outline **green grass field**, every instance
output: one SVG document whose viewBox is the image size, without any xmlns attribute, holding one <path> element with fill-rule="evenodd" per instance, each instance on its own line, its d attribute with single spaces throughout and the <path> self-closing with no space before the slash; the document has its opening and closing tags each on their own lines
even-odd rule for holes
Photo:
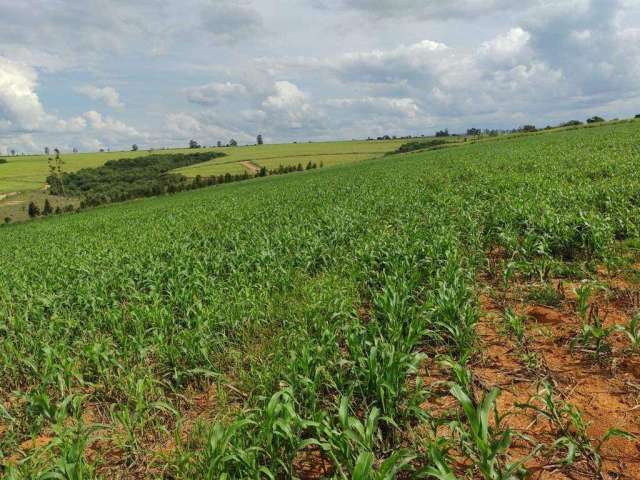
<svg viewBox="0 0 640 480">
<path fill-rule="evenodd" d="M 327 479 L 457 478 L 509 479 L 551 469 L 560 478 L 637 477 L 637 440 L 609 427 L 638 433 L 637 392 L 632 386 L 640 331 L 631 325 L 639 286 L 632 281 L 640 243 L 640 122 L 552 132 L 345 164 L 350 155 L 377 154 L 381 144 L 299 145 L 295 155 L 279 146 L 234 149 L 232 160 L 268 161 L 327 153 L 342 157 L 338 166 L 253 180 L 116 205 L 0 228 L 0 475 L 8 478 Z"/>
<path fill-rule="evenodd" d="M 310 161 L 318 163 L 323 160 L 327 166 L 354 162 L 379 156 L 396 149 L 405 142 L 396 140 L 397 141 L 361 141 L 270 145 L 239 147 L 231 149 L 222 149 L 228 156 L 209 162 L 181 169 L 176 171 L 188 176 L 203 175 L 217 175 L 227 173 L 241 173 L 245 170 L 240 163 L 246 161 L 251 161 L 257 165 L 273 169 L 282 164 L 283 166 L 301 163 L 305 165 Z"/>
</svg>

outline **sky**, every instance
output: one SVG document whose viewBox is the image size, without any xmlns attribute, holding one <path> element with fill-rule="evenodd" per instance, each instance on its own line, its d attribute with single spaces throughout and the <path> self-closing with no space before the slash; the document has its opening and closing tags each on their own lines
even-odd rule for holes
<svg viewBox="0 0 640 480">
<path fill-rule="evenodd" d="M 42 152 L 45 146 L 63 150 L 129 149 L 134 142 L 141 147 L 186 146 L 191 138 L 207 146 L 235 139 L 242 144 L 254 143 L 260 133 L 267 143 L 431 134 L 446 127 L 453 132 L 476 128 L 511 128 L 526 124 L 545 125 L 598 115 L 608 118 L 623 118 L 640 114 L 640 0 L 361 0 L 82 0 L 0 0 L 0 155 L 12 149 L 26 153 Z"/>
</svg>

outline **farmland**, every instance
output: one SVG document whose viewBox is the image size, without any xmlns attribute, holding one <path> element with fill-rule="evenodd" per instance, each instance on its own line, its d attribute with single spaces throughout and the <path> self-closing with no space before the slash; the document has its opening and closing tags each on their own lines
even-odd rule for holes
<svg viewBox="0 0 640 480">
<path fill-rule="evenodd" d="M 253 174 L 252 166 L 258 169 L 263 166 L 270 170 L 275 170 L 280 166 L 299 165 L 306 166 L 308 162 L 314 162 L 318 165 L 329 166 L 351 163 L 378 157 L 399 147 L 405 141 L 368 141 L 309 143 L 199 149 L 195 152 L 223 152 L 225 156 L 208 162 L 179 169 L 173 172 L 193 178 L 199 175 L 205 177 L 229 174 L 240 175 L 246 172 Z M 42 155 L 8 157 L 8 163 L 0 165 L 0 220 L 8 216 L 13 222 L 27 220 L 27 205 L 31 200 L 41 205 L 45 196 L 42 192 L 46 187 L 46 178 L 49 174 L 48 156 Z M 152 151 L 84 153 L 62 155 L 64 172 L 73 172 L 87 168 L 97 168 L 112 160 L 143 157 L 161 154 L 188 154 L 194 151 L 187 149 L 164 149 Z M 80 198 L 70 198 L 64 201 L 53 196 L 51 202 L 65 204 L 80 204 Z"/>
<path fill-rule="evenodd" d="M 12 479 L 51 478 L 334 478 L 338 479 L 455 478 L 511 479 L 528 474 L 541 478 L 639 478 L 640 315 L 640 121 L 593 128 L 555 131 L 369 160 L 197 190 L 0 228 L 0 465 L 0 473 Z M 252 161 L 319 155 L 318 144 L 302 145 L 296 155 L 243 148 Z M 331 150 L 327 156 L 379 154 L 374 141 L 361 148 Z M 229 156 L 187 168 L 201 171 L 235 159 Z"/>
<path fill-rule="evenodd" d="M 396 140 L 371 142 L 363 141 L 269 145 L 225 148 L 208 148 L 197 150 L 202 152 L 215 151 L 224 152 L 227 156 L 205 164 L 180 169 L 179 172 L 192 177 L 199 175 L 218 175 L 228 173 L 243 173 L 245 170 L 241 162 L 249 160 L 259 163 L 263 159 L 273 163 L 280 158 L 285 158 L 291 161 L 306 163 L 311 160 L 318 161 L 324 157 L 328 159 L 327 163 L 345 163 L 380 156 L 399 147 L 406 141 Z M 0 194 L 10 192 L 35 190 L 42 189 L 49 171 L 46 154 L 25 156 L 7 157 L 9 162 L 0 166 Z M 161 153 L 189 153 L 189 149 L 164 149 L 160 151 L 141 150 L 134 152 L 113 152 L 62 154 L 65 171 L 71 172 L 84 168 L 98 167 L 111 160 L 144 156 Z"/>
</svg>

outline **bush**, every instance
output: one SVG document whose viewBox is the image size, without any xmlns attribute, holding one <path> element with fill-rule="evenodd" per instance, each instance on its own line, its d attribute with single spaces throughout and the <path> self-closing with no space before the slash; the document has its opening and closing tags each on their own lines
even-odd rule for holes
<svg viewBox="0 0 640 480">
<path fill-rule="evenodd" d="M 637 114 L 635 117 L 635 119 L 640 119 L 640 114 Z M 1 160 L 3 159 L 0 159 L 0 163 L 2 163 Z M 5 161 L 6 163 L 6 160 Z"/>
<path fill-rule="evenodd" d="M 595 116 L 588 119 L 587 118 L 587 123 L 590 124 L 604 122 L 605 120 L 604 118 L 597 116 Z"/>
<path fill-rule="evenodd" d="M 402 145 L 395 151 L 389 154 L 401 153 L 405 153 L 437 147 L 449 143 L 445 140 L 441 139 L 432 139 L 427 141 L 420 141 L 410 142 Z"/>
<path fill-rule="evenodd" d="M 8 163 L 8 160 L 4 159 L 5 158 L 0 158 L 0 164 L 4 164 Z"/>
<path fill-rule="evenodd" d="M 42 213 L 46 216 L 50 215 L 53 213 L 53 209 L 48 199 L 46 199 L 44 205 Z"/>
<path fill-rule="evenodd" d="M 572 120 L 561 124 L 560 127 L 565 127 L 578 126 L 583 125 L 583 122 L 582 122 L 578 120 Z"/>
<path fill-rule="evenodd" d="M 38 216 L 40 216 L 41 213 L 39 208 L 33 201 L 29 203 L 28 208 L 28 214 L 30 218 L 34 218 Z"/>
<path fill-rule="evenodd" d="M 5 217 L 4 220 L 4 224 L 10 224 L 12 220 L 11 217 Z"/>
</svg>

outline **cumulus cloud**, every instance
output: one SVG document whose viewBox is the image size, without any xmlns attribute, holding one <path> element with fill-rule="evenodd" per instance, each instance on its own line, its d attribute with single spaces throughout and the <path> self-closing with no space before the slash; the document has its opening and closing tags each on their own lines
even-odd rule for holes
<svg viewBox="0 0 640 480">
<path fill-rule="evenodd" d="M 255 139 L 253 136 L 238 130 L 217 125 L 215 115 L 208 113 L 191 114 L 183 112 L 169 114 L 166 118 L 167 132 L 173 140 L 184 143 L 189 139 L 197 139 L 203 144 L 213 145 L 218 141 L 226 143 L 232 138 L 240 142 L 249 142 Z"/>
<path fill-rule="evenodd" d="M 263 109 L 269 114 L 269 118 L 274 121 L 281 127 L 291 129 L 309 128 L 320 120 L 320 115 L 314 113 L 313 108 L 309 102 L 306 94 L 299 89 L 296 85 L 288 81 L 283 80 L 274 82 L 274 92 L 265 99 L 262 104 Z"/>
<path fill-rule="evenodd" d="M 111 108 L 120 108 L 124 107 L 124 103 L 121 102 L 119 94 L 116 89 L 110 86 L 106 86 L 101 88 L 94 85 L 84 85 L 77 88 L 78 92 L 95 101 L 99 101 Z"/>
<path fill-rule="evenodd" d="M 185 89 L 186 96 L 189 102 L 201 105 L 209 106 L 218 104 L 225 99 L 242 98 L 246 96 L 248 91 L 244 85 L 239 83 L 226 82 L 224 83 L 212 83 Z"/>
<path fill-rule="evenodd" d="M 90 127 L 95 130 L 98 130 L 105 135 L 112 138 L 117 138 L 122 136 L 126 138 L 132 138 L 139 137 L 140 133 L 136 129 L 125 124 L 125 123 L 110 117 L 106 117 L 96 111 L 91 111 L 85 112 L 84 117 L 87 121 Z"/>
<path fill-rule="evenodd" d="M 7 130 L 22 131 L 35 130 L 46 120 L 47 116 L 35 90 L 37 77 L 36 72 L 30 68 L 0 57 L 0 130 Z"/>
<path fill-rule="evenodd" d="M 362 115 L 371 115 L 394 116 L 412 119 L 418 118 L 421 112 L 421 109 L 413 98 L 396 98 L 374 97 L 362 97 L 358 98 L 347 98 L 331 99 L 326 102 L 327 106 L 333 109 L 338 109 L 347 110 Z"/>
</svg>

